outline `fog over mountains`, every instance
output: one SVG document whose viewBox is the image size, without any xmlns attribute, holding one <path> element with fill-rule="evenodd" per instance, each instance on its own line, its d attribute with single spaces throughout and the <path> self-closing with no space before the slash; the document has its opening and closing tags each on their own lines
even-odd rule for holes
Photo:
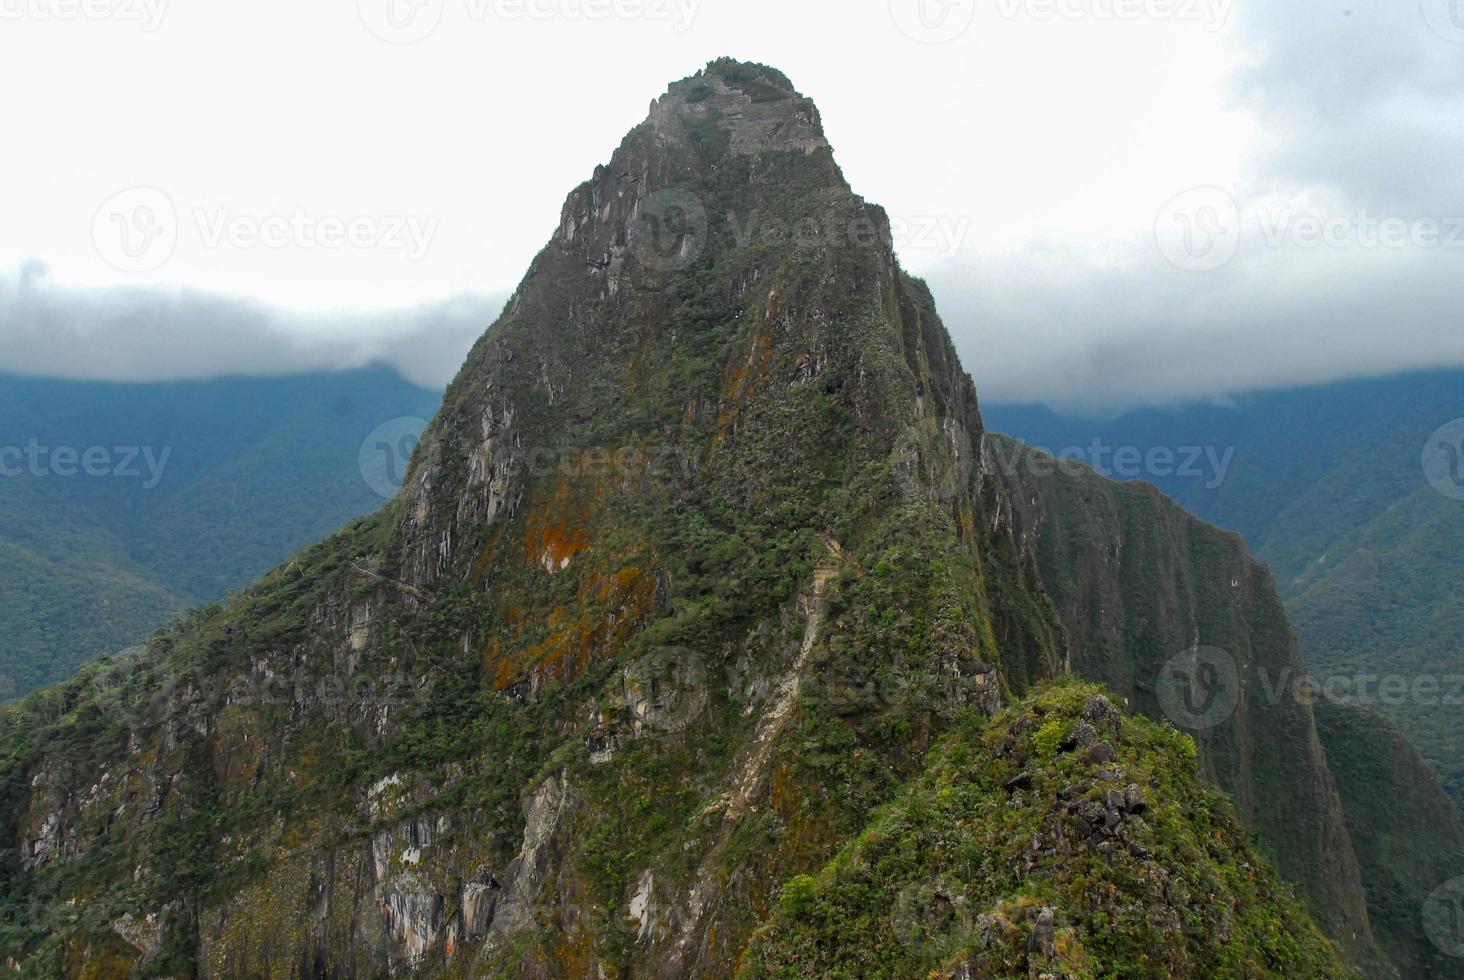
<svg viewBox="0 0 1464 980">
<path fill-rule="evenodd" d="M 1446 282 L 1434 273 L 1454 257 L 1441 255 L 1396 269 L 1386 286 L 1338 265 L 1337 281 L 1318 279 L 1313 295 L 1284 296 L 1241 270 L 1227 276 L 1206 305 L 1189 296 L 1184 281 L 1153 281 L 1137 269 L 1092 281 L 1071 254 L 1058 250 L 1044 261 L 1030 255 L 967 266 L 953 262 L 931 271 L 932 289 L 950 311 L 953 337 L 989 400 L 1098 411 L 1218 401 L 1247 392 L 1387 375 L 1420 368 L 1464 366 L 1464 330 L 1439 331 L 1464 305 L 1464 278 Z M 158 287 L 68 287 L 56 284 L 35 268 L 0 281 L 0 372 L 80 380 L 149 381 L 204 378 L 234 374 L 269 376 L 387 364 L 415 384 L 441 389 L 507 297 L 475 292 L 399 310 L 299 313 L 240 297 Z M 1185 328 L 1169 327 L 1174 310 L 1184 311 Z"/>
<path fill-rule="evenodd" d="M 375 363 L 388 364 L 416 385 L 443 387 L 469 348 L 503 306 L 502 295 L 466 294 L 406 309 L 313 314 L 284 310 L 247 298 L 165 287 L 69 287 L 52 281 L 41 264 L 31 262 L 17 274 L 0 279 L 0 372 L 77 380 L 146 381 L 196 379 L 235 374 L 263 376 L 356 368 Z"/>
<path fill-rule="evenodd" d="M 798 44 L 798 30 L 822 29 L 823 12 L 767 8 L 789 32 L 747 31 L 761 4 L 699 4 L 689 25 L 624 25 L 616 45 L 554 40 L 521 24 L 470 25 L 401 49 L 383 45 L 350 16 L 346 58 L 365 105 L 410 105 L 387 142 L 362 115 L 322 138 L 316 126 L 323 105 L 294 101 L 306 82 L 289 66 L 250 98 L 274 98 L 281 115 L 258 134 L 310 147 L 284 174 L 263 145 L 241 140 L 231 161 L 193 159 L 200 145 L 235 136 L 207 113 L 186 112 L 204 129 L 185 146 L 163 116 L 128 115 L 142 146 L 171 145 L 173 152 L 119 157 L 112 177 L 70 171 L 65 161 L 97 155 L 86 136 L 112 108 L 93 93 L 56 93 L 76 119 L 75 134 L 32 139 L 33 107 L 17 107 L 16 140 L 35 147 L 0 191 L 0 371 L 109 381 L 298 372 L 384 361 L 419 383 L 442 386 L 496 313 L 564 187 L 643 109 L 643 92 L 670 74 L 665 37 L 717 53 L 731 45 L 793 67 L 823 108 L 831 142 L 856 162 L 849 176 L 857 192 L 888 203 L 903 264 L 928 280 L 985 399 L 1101 411 L 1218 399 L 1248 391 L 1463 364 L 1464 181 L 1455 162 L 1464 127 L 1464 32 L 1450 16 L 1452 0 L 1358 0 L 1301 5 L 1217 4 L 1218 17 L 1190 24 L 1179 12 L 1117 24 L 1105 4 L 1067 4 L 1053 17 L 1039 3 L 976 5 L 969 26 L 946 46 L 912 44 L 880 9 L 839 14 L 847 30 L 881 53 L 885 71 L 852 78 L 846 62 Z M 302 208 L 314 217 L 413 215 L 434 233 L 423 254 L 377 249 L 211 247 L 187 219 L 177 253 L 155 272 L 121 279 L 98 255 L 90 234 L 97 206 L 130 183 L 162 187 L 181 214 L 257 221 Z M 506 46 L 527 57 L 570 57 L 597 81 L 593 100 L 571 81 L 545 78 L 533 97 L 500 107 L 502 132 L 528 131 L 544 111 L 563 119 L 532 156 L 495 153 L 497 134 L 462 126 L 439 93 L 512 86 Z M 140 65 L 145 82 L 188 67 L 180 53 L 212 48 L 181 19 Z M 336 14 L 290 10 L 292 46 L 342 36 Z M 7 73 L 24 73 L 52 42 L 42 35 L 8 53 Z M 91 53 L 104 66 L 127 51 L 100 38 Z M 1068 73 L 1092 80 L 1081 92 L 1052 81 Z M 888 120 L 877 140 L 864 124 L 870 110 Z M 267 16 L 233 28 L 279 33 Z"/>
</svg>

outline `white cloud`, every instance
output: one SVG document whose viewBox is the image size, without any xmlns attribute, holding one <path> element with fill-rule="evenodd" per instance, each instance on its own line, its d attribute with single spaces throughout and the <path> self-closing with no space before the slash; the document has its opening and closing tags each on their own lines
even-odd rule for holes
<svg viewBox="0 0 1464 980">
<path fill-rule="evenodd" d="M 1249 114 L 1262 137 L 1248 144 L 1232 179 L 1218 181 L 1205 168 L 1174 169 L 1154 201 L 1218 182 L 1235 203 L 1221 230 L 1234 237 L 1215 242 L 1207 272 L 1184 272 L 1163 261 L 1154 234 L 1115 235 L 1101 250 L 1058 238 L 992 254 L 978 249 L 927 273 L 983 396 L 992 401 L 1044 401 L 1059 407 L 1109 409 L 1212 398 L 1257 389 L 1464 363 L 1464 171 L 1456 165 L 1464 130 L 1464 48 L 1439 36 L 1412 0 L 1348 0 L 1344 3 L 1247 3 L 1240 6 L 1227 41 L 1245 60 L 1224 77 L 1234 108 Z M 1198 242 L 1220 208 L 1189 216 Z M 1455 0 L 1422 0 L 1442 8 Z"/>
<path fill-rule="evenodd" d="M 0 307 L 0 368 L 106 377 L 165 377 L 222 370 L 298 370 L 384 357 L 439 383 L 489 318 L 482 295 L 507 295 L 549 235 L 566 192 L 592 172 L 666 84 L 724 53 L 777 65 L 817 102 L 853 188 L 905 221 L 960 226 L 962 251 L 904 249 L 912 270 L 928 276 L 984 397 L 1137 404 L 1458 360 L 1458 250 L 1271 247 L 1258 221 L 1284 205 L 1303 213 L 1444 219 L 1463 212 L 1464 46 L 1448 42 L 1447 0 L 1123 4 L 1143 17 L 1108 16 L 1113 0 L 959 4 L 962 19 L 926 45 L 899 28 L 899 6 L 827 0 L 710 0 L 613 6 L 630 14 L 591 18 L 575 2 L 534 2 L 533 16 L 508 17 L 481 0 L 441 0 L 437 26 L 414 44 L 388 44 L 372 33 L 359 4 L 260 0 L 235 6 L 170 5 L 152 31 L 122 21 L 14 19 L 0 33 L 0 87 L 28 94 L 7 104 L 7 153 L 0 158 L 0 269 L 38 255 L 53 272 L 24 289 L 14 277 Z M 1206 273 L 1181 273 L 1163 261 L 1153 240 L 1156 215 L 1177 193 L 1217 186 L 1232 194 L 1245 221 L 1234 261 Z M 123 273 L 92 234 L 104 202 L 133 187 L 160 189 L 176 217 L 176 238 Z M 274 228 L 303 214 L 310 229 L 362 221 L 380 233 L 329 248 L 312 232 L 261 245 L 251 237 L 209 235 L 224 214 L 229 228 Z M 423 231 L 406 239 L 389 232 L 398 218 Z M 1225 17 L 1160 16 L 1186 10 L 1223 10 Z M 1418 3 L 1440 8 L 1432 27 Z"/>
<path fill-rule="evenodd" d="M 39 262 L 31 262 L 0 278 L 0 371 L 74 379 L 137 381 L 208 377 L 227 374 L 272 375 L 388 364 L 418 385 L 444 387 L 458 369 L 468 349 L 499 313 L 506 297 L 470 293 L 394 311 L 303 313 L 275 308 L 255 300 L 171 287 L 69 286 L 53 282 Z"/>
</svg>

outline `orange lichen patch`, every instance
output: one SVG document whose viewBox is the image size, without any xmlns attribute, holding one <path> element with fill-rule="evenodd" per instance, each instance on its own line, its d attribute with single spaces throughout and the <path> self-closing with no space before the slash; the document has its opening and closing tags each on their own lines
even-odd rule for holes
<svg viewBox="0 0 1464 980">
<path fill-rule="evenodd" d="M 725 429 L 733 424 L 754 392 L 765 384 L 771 369 L 773 350 L 770 321 L 766 321 L 753 339 L 746 357 L 729 365 L 724 384 L 717 419 L 717 431 L 713 438 L 714 448 L 722 440 Z"/>
<path fill-rule="evenodd" d="M 526 550 L 530 559 L 541 565 L 551 574 L 564 570 L 578 553 L 589 546 L 588 536 L 584 529 L 567 518 L 561 518 L 557 521 L 547 522 L 536 529 L 534 533 L 526 536 Z"/>
<path fill-rule="evenodd" d="M 730 365 L 723 391 L 723 398 L 735 404 L 746 399 L 754 382 L 764 382 L 769 370 L 772 354 L 771 324 L 765 324 L 755 337 L 745 359 Z"/>
<path fill-rule="evenodd" d="M 527 679 L 532 679 L 536 687 L 545 683 L 568 683 L 585 671 L 592 663 L 615 656 L 623 646 L 642 627 L 655 601 L 656 577 L 631 566 L 607 577 L 588 574 L 574 606 L 558 606 L 546 617 L 544 638 L 519 650 L 506 649 L 498 637 L 491 641 L 485 659 L 495 689 L 505 690 Z"/>
<path fill-rule="evenodd" d="M 621 569 L 607 579 L 601 580 L 596 576 L 589 576 L 580 591 L 581 599 L 592 599 L 602 606 L 618 609 L 630 605 L 639 605 L 641 600 L 649 601 L 655 589 L 655 579 L 634 566 Z"/>
<path fill-rule="evenodd" d="M 590 541 L 586 525 L 592 515 L 592 506 L 573 502 L 569 483 L 562 478 L 557 484 L 549 500 L 536 507 L 527 518 L 524 540 L 525 557 L 530 563 L 542 565 L 551 575 L 566 569 L 574 557 L 589 547 Z"/>
<path fill-rule="evenodd" d="M 592 920 L 586 915 L 574 914 L 566 917 L 568 921 L 561 920 L 562 927 L 554 933 L 556 941 L 546 944 L 545 953 L 552 967 L 552 975 L 567 977 L 604 977 L 608 980 L 620 976 L 613 964 L 600 962 L 596 951 L 597 945 L 595 934 L 586 926 Z M 588 909 L 598 903 L 583 878 L 572 871 L 566 870 L 562 875 L 559 883 L 564 905 L 570 908 Z"/>
</svg>

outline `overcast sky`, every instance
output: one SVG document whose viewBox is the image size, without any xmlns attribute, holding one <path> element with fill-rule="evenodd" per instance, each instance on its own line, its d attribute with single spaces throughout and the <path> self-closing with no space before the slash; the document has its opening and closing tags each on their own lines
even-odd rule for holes
<svg viewBox="0 0 1464 980">
<path fill-rule="evenodd" d="M 1091 408 L 1203 399 L 1263 387 L 1464 361 L 1464 166 L 1464 0 L 330 0 L 0 0 L 0 83 L 6 93 L 0 178 L 0 370 L 135 380 L 349 366 L 384 358 L 421 383 L 444 384 L 553 230 L 565 194 L 600 164 L 667 85 L 721 54 L 777 65 L 816 101 L 850 183 L 911 230 L 900 247 L 905 265 L 928 278 L 983 397 Z"/>
</svg>

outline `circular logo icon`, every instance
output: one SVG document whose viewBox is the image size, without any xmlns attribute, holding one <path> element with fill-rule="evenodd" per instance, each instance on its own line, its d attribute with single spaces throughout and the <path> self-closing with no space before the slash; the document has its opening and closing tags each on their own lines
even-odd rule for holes
<svg viewBox="0 0 1464 980">
<path fill-rule="evenodd" d="M 1216 728 L 1230 719 L 1238 708 L 1240 697 L 1240 674 L 1234 658 L 1226 651 L 1218 648 L 1197 646 L 1180 653 L 1164 665 L 1158 678 L 1157 693 L 1160 706 L 1171 721 L 1182 729 L 1201 731 Z"/>
<path fill-rule="evenodd" d="M 708 216 L 699 198 L 685 189 L 670 188 L 649 195 L 639 203 L 632 229 L 631 250 L 647 269 L 664 272 L 678 271 L 688 268 L 705 248 L 709 235 Z"/>
<path fill-rule="evenodd" d="M 941 44 L 954 40 L 964 34 L 975 20 L 976 0 L 890 0 L 892 17 L 900 31 L 913 40 L 925 44 Z"/>
<path fill-rule="evenodd" d="M 1429 483 L 1440 494 L 1453 500 L 1464 501 L 1464 417 L 1444 425 L 1430 436 L 1423 449 L 1422 464 L 1424 473 Z"/>
<path fill-rule="evenodd" d="M 1423 913 L 1423 923 L 1426 934 L 1436 947 L 1446 955 L 1452 957 L 1464 957 L 1464 875 L 1455 878 L 1436 889 L 1425 902 Z"/>
<path fill-rule="evenodd" d="M 120 271 L 131 274 L 149 272 L 161 267 L 172 255 L 178 241 L 178 223 L 176 211 L 170 198 L 163 191 L 150 187 L 134 187 L 116 194 L 101 206 L 94 216 L 92 232 L 95 247 L 106 262 Z"/>
<path fill-rule="evenodd" d="M 896 440 L 891 452 L 891 468 L 911 494 L 947 503 L 955 501 L 971 484 L 976 467 L 976 455 L 980 448 L 965 425 L 959 419 L 944 417 L 922 419 L 905 429 Z"/>
<path fill-rule="evenodd" d="M 1183 271 L 1206 272 L 1218 270 L 1229 263 L 1235 256 L 1239 248 L 1241 231 L 1241 214 L 1235 199 L 1221 188 L 1208 187 L 1189 190 L 1174 197 L 1163 207 L 1156 220 L 1155 231 L 1158 248 L 1167 261 Z"/>
<path fill-rule="evenodd" d="M 1421 0 L 1421 9 L 1423 17 L 1433 31 L 1441 38 L 1451 43 L 1464 44 L 1464 0 Z"/>
<path fill-rule="evenodd" d="M 358 10 L 362 21 L 371 33 L 383 41 L 394 44 L 410 44 L 424 39 L 436 29 L 443 15 L 443 0 L 358 0 Z"/>
<path fill-rule="evenodd" d="M 380 425 L 364 439 L 359 449 L 358 460 L 359 471 L 367 486 L 384 499 L 392 499 L 404 482 L 413 453 L 429 423 L 418 417 L 399 417 Z"/>
</svg>

